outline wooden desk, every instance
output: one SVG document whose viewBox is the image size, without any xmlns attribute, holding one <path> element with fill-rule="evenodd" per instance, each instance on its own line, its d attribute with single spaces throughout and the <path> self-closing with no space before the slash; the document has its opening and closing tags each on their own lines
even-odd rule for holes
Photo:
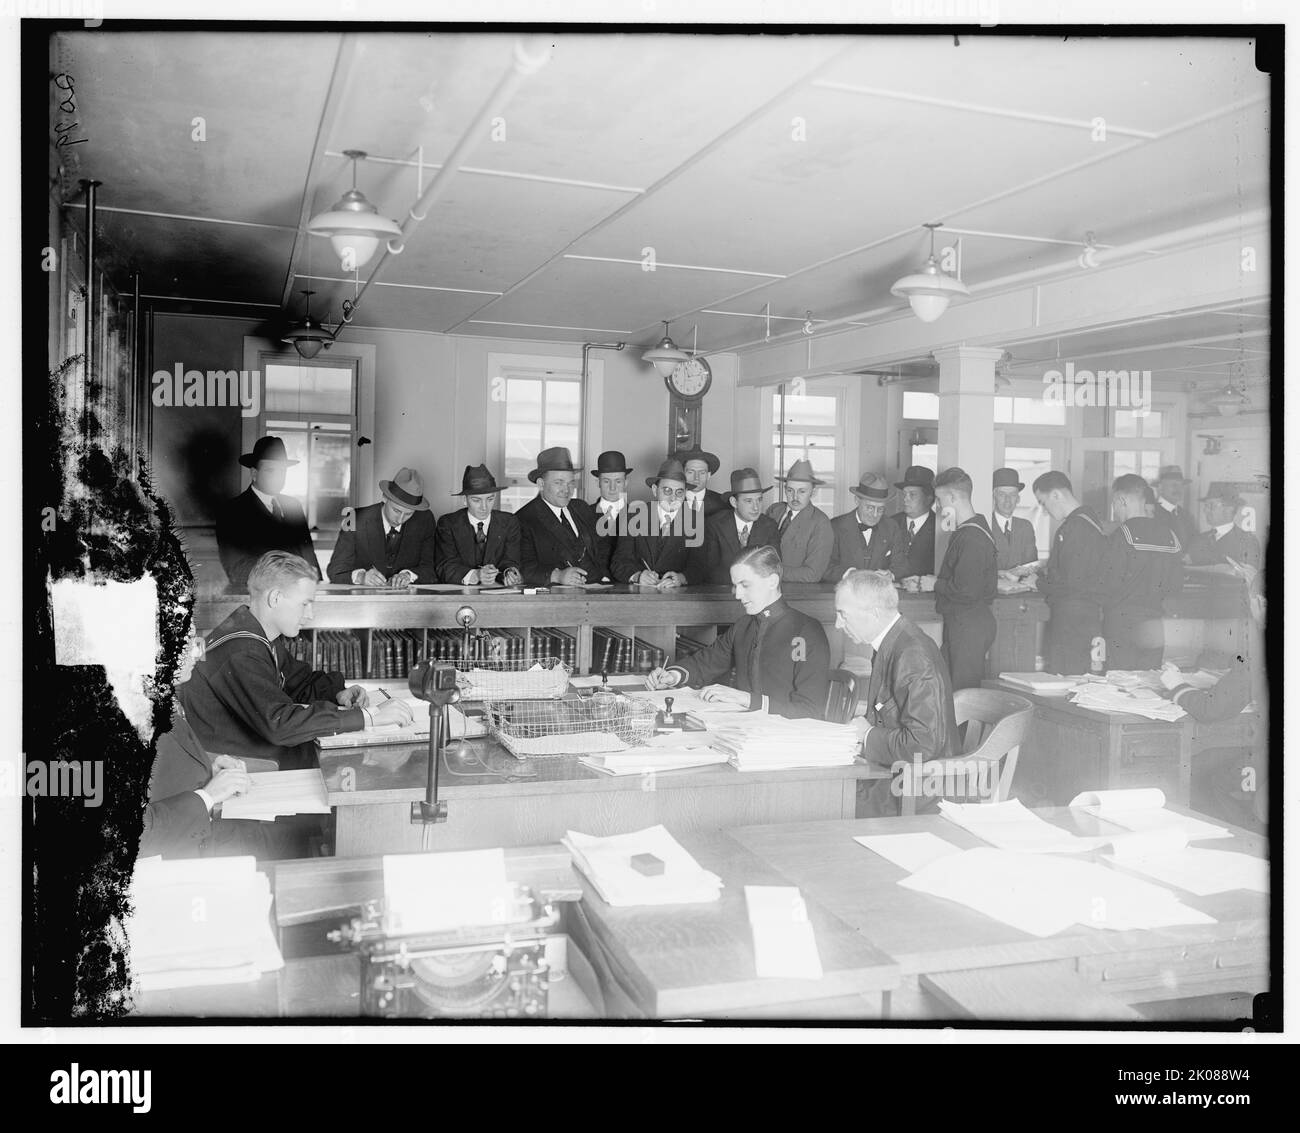
<svg viewBox="0 0 1300 1133">
<path fill-rule="evenodd" d="M 1034 704 L 1034 716 L 1018 761 L 1012 793 L 1030 806 L 1052 805 L 1065 806 L 1081 791 L 1141 787 L 1160 787 L 1169 802 L 1185 805 L 1190 801 L 1193 728 L 1190 718 L 1173 721 L 1157 721 L 1127 713 L 1106 713 L 1074 705 L 1065 695 L 1039 695 L 1000 681 L 986 681 L 984 686 L 1024 696 Z"/>
<path fill-rule="evenodd" d="M 1071 980 L 1079 978 L 1124 1005 L 1243 991 L 1260 992 L 1269 988 L 1269 896 L 1242 890 L 1208 897 L 1179 893 L 1185 903 L 1215 917 L 1216 924 L 1121 932 L 1077 926 L 1047 938 L 1037 938 L 952 902 L 899 887 L 905 871 L 853 841 L 853 836 L 928 831 L 965 850 L 985 843 L 937 815 L 747 828 L 729 832 L 732 838 L 899 963 L 904 979 L 894 1015 L 932 1017 L 943 1012 L 922 994 L 919 977 L 941 973 L 1018 968 L 1017 979 L 1039 979 L 1056 972 Z M 1038 812 L 1048 820 L 1082 835 L 1117 832 L 1116 828 L 1082 812 L 1050 807 Z M 1266 856 L 1266 842 L 1234 827 L 1234 839 L 1200 843 L 1208 847 Z M 1038 999 L 1024 1002 L 1019 1018 L 1042 1019 Z"/>
<path fill-rule="evenodd" d="M 741 773 L 726 765 L 647 776 L 606 777 L 580 764 L 578 756 L 519 761 L 490 739 L 468 741 L 490 771 L 470 760 L 440 755 L 439 797 L 448 803 L 448 821 L 427 828 L 410 822 L 410 804 L 424 797 L 427 769 L 427 744 L 341 748 L 322 751 L 320 761 L 335 819 L 335 855 L 343 858 L 423 848 L 427 829 L 430 849 L 440 850 L 532 845 L 558 841 L 570 829 L 601 837 L 663 824 L 675 835 L 753 824 L 854 817 L 858 779 L 887 777 L 889 771 L 861 762 L 843 767 Z"/>
<path fill-rule="evenodd" d="M 787 885 L 780 875 L 724 834 L 694 835 L 679 839 L 702 867 L 717 874 L 725 883 L 719 901 L 705 904 L 615 908 L 605 903 L 583 877 L 584 900 L 573 911 L 572 936 L 600 974 L 608 1017 L 740 1019 L 827 1018 L 876 1019 L 888 1016 L 890 991 L 899 985 L 899 969 L 890 959 L 812 899 L 806 902 L 824 972 L 821 980 L 759 978 L 755 972 L 752 936 L 744 893 L 744 885 Z"/>
</svg>

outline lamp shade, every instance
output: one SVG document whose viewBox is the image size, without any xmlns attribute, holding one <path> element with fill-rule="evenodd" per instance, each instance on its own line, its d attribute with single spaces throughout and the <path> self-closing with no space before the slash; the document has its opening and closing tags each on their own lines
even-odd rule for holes
<svg viewBox="0 0 1300 1133">
<path fill-rule="evenodd" d="M 333 336 L 319 325 L 308 314 L 301 323 L 295 325 L 284 337 L 282 341 L 293 346 L 300 356 L 306 359 L 312 359 L 324 348 L 328 347 L 333 341 Z"/>
<path fill-rule="evenodd" d="M 667 333 L 667 324 L 665 324 L 665 336 L 656 346 L 645 351 L 642 355 L 642 360 L 653 364 L 660 375 L 666 378 L 671 375 L 676 366 L 692 357 L 688 353 L 678 348 Z"/>
<path fill-rule="evenodd" d="M 925 322 L 934 322 L 945 312 L 954 295 L 969 296 L 969 290 L 965 284 L 940 269 L 935 258 L 932 254 L 921 271 L 904 277 L 891 286 L 891 294 L 908 299 L 912 309 L 918 318 Z"/>
<path fill-rule="evenodd" d="M 379 215 L 376 209 L 359 190 L 354 188 L 347 191 L 331 210 L 313 217 L 308 223 L 308 231 L 313 235 L 328 237 L 332 245 L 347 269 L 362 266 L 373 257 L 380 241 L 392 239 L 401 235 L 401 228 L 395 221 Z"/>
</svg>

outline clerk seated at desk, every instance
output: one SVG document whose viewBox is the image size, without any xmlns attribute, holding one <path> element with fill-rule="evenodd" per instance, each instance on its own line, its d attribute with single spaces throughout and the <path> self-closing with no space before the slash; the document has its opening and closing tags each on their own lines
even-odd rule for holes
<svg viewBox="0 0 1300 1133">
<path fill-rule="evenodd" d="M 370 725 L 410 723 L 411 712 L 401 701 L 389 700 L 371 710 L 366 692 L 357 685 L 346 689 L 343 674 L 315 671 L 289 653 L 285 639 L 296 637 L 304 620 L 309 619 L 318 584 L 313 567 L 298 556 L 275 550 L 261 557 L 249 575 L 249 603 L 236 609 L 207 637 L 206 656 L 180 694 L 187 718 L 205 749 L 241 756 L 273 760 L 282 770 L 315 765 L 314 741 L 322 736 L 358 731 Z"/>
<path fill-rule="evenodd" d="M 507 587 L 518 586 L 522 580 L 520 568 L 520 528 L 518 519 L 512 514 L 495 509 L 499 488 L 492 474 L 485 465 L 464 468 L 461 492 L 452 494 L 464 497 L 467 506 L 438 520 L 435 539 L 436 572 L 439 582 L 466 585 L 493 585 L 498 582 Z"/>
<path fill-rule="evenodd" d="M 435 570 L 435 524 L 418 472 L 402 467 L 392 481 L 379 481 L 379 489 L 384 501 L 358 509 L 341 532 L 329 565 L 328 575 L 331 583 L 400 588 L 416 583 L 428 584 L 438 581 Z"/>
<path fill-rule="evenodd" d="M 599 582 L 604 574 L 594 511 L 587 503 L 574 497 L 574 476 L 577 471 L 568 448 L 554 447 L 539 453 L 536 468 L 528 473 L 529 482 L 539 483 L 540 494 L 516 512 L 521 532 L 521 568 L 524 584 L 531 587 L 549 585 L 581 586 L 589 582 Z"/>
<path fill-rule="evenodd" d="M 928 635 L 898 612 L 898 593 L 892 581 L 883 573 L 855 569 L 837 584 L 835 592 L 836 626 L 855 643 L 872 646 L 872 668 L 864 700 L 866 715 L 859 725 L 864 731 L 863 754 L 871 762 L 887 767 L 954 757 L 960 754 L 960 739 L 956 724 L 950 675 L 938 648 Z M 898 814 L 898 801 L 891 791 L 892 780 L 876 780 L 873 788 L 860 788 L 858 817 Z"/>
<path fill-rule="evenodd" d="M 649 531 L 638 530 L 635 521 L 629 524 L 629 532 L 620 536 L 613 551 L 611 574 L 615 581 L 664 590 L 674 589 L 687 584 L 686 572 L 692 548 L 701 546 L 705 521 L 702 512 L 693 512 L 685 507 L 686 483 L 684 468 L 678 459 L 669 458 L 662 463 L 656 475 L 645 478 L 653 496 L 653 506 L 639 510 L 642 517 L 648 513 Z"/>
<path fill-rule="evenodd" d="M 747 615 L 727 629 L 713 644 L 665 668 L 654 669 L 647 678 L 647 687 L 661 691 L 680 687 L 703 688 L 702 699 L 732 702 L 791 718 L 824 718 L 829 682 L 829 647 L 823 627 L 813 618 L 788 606 L 781 595 L 782 565 L 779 553 L 768 545 L 745 550 L 731 567 L 732 586 Z M 736 686 L 715 683 L 725 678 L 734 668 Z"/>
</svg>

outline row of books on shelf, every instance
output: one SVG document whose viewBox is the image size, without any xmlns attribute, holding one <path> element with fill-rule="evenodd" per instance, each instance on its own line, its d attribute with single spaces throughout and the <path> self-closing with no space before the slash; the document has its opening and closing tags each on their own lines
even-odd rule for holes
<svg viewBox="0 0 1300 1133">
<path fill-rule="evenodd" d="M 304 634 L 286 641 L 291 654 L 321 670 L 329 672 L 340 672 L 348 679 L 360 678 L 363 674 L 362 659 L 363 655 L 362 642 L 358 634 L 350 630 L 321 630 L 314 633 L 316 653 L 314 659 L 312 651 L 313 643 L 310 637 Z"/>
<path fill-rule="evenodd" d="M 666 663 L 663 650 L 641 639 L 620 633 L 608 628 L 594 627 L 592 633 L 592 654 L 591 671 L 614 675 L 647 672 Z"/>
</svg>

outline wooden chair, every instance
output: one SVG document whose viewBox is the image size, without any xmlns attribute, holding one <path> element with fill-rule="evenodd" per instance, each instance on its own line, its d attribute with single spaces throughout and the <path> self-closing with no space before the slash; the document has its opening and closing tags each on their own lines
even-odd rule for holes
<svg viewBox="0 0 1300 1133">
<path fill-rule="evenodd" d="M 922 779 L 937 778 L 944 784 L 959 783 L 980 787 L 991 782 L 992 789 L 981 789 L 975 792 L 982 803 L 1004 802 L 1009 798 L 1021 746 L 1033 715 L 1033 704 L 1023 696 L 991 689 L 965 688 L 954 693 L 954 710 L 958 726 L 966 725 L 962 756 L 951 759 L 926 761 L 919 766 Z M 915 815 L 917 796 L 923 785 L 914 781 L 916 766 L 908 763 L 902 770 L 901 814 Z M 987 775 L 980 764 L 989 764 Z"/>
<path fill-rule="evenodd" d="M 830 671 L 828 693 L 824 719 L 829 722 L 843 724 L 850 722 L 857 707 L 859 692 L 857 675 L 848 669 L 840 668 Z"/>
</svg>

